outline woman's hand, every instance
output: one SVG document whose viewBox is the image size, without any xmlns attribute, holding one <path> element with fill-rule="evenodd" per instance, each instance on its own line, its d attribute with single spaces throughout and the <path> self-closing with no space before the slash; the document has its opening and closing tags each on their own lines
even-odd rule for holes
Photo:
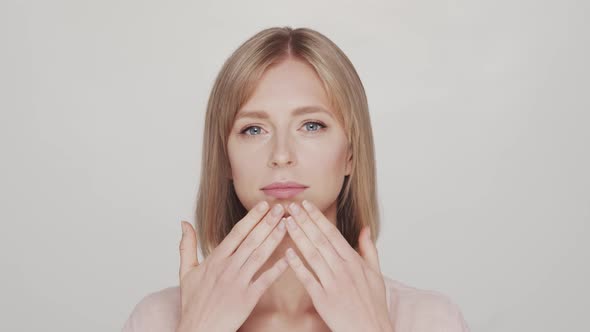
<svg viewBox="0 0 590 332">
<path fill-rule="evenodd" d="M 388 314 L 384 281 L 381 273 L 377 250 L 370 237 L 370 230 L 367 226 L 361 230 L 359 241 L 360 255 L 353 249 L 339 231 L 323 214 L 318 208 L 307 201 L 303 201 L 304 208 L 294 203 L 289 206 L 290 216 L 287 221 L 289 235 L 294 241 L 319 280 L 310 272 L 296 253 L 290 247 L 287 251 L 288 263 L 309 294 L 318 313 L 331 330 L 336 332 L 357 331 L 384 331 L 391 332 L 393 328 Z M 290 256 L 291 251 L 294 255 Z"/>
<path fill-rule="evenodd" d="M 228 235 L 211 253 L 203 262 L 199 263 L 197 259 L 197 234 L 190 223 L 182 221 L 183 235 L 180 244 L 180 266 L 179 273 L 182 309 L 178 332 L 221 331 L 236 331 L 248 317 L 261 296 L 272 283 L 285 271 L 288 265 L 283 257 L 269 269 L 260 275 L 255 282 L 250 280 L 271 255 L 286 233 L 283 221 L 279 223 L 284 211 L 281 205 L 275 205 L 272 212 L 267 213 L 269 206 L 267 202 L 261 202 L 248 212 L 246 216 L 236 224 Z"/>
</svg>

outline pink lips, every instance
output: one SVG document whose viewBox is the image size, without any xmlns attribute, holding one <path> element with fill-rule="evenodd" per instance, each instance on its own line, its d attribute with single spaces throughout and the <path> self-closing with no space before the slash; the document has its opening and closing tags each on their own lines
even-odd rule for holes
<svg viewBox="0 0 590 332">
<path fill-rule="evenodd" d="M 260 189 L 265 192 L 266 196 L 267 195 L 282 199 L 289 198 L 293 197 L 307 189 L 307 186 L 294 182 L 288 181 L 290 182 L 275 182 Z"/>
</svg>

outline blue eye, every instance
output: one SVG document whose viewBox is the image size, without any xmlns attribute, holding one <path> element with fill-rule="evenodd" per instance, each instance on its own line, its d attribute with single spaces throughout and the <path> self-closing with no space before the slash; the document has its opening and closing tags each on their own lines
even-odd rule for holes
<svg viewBox="0 0 590 332">
<path fill-rule="evenodd" d="M 250 126 L 246 128 L 240 133 L 243 134 L 247 132 L 249 132 L 250 129 L 254 128 L 258 128 L 260 131 L 260 127 L 258 126 Z M 253 136 L 255 135 L 251 135 L 249 136 Z M 250 133 L 252 133 L 251 131 Z"/>
<path fill-rule="evenodd" d="M 254 136 L 258 136 L 261 130 L 262 130 L 260 126 L 252 125 L 254 126 L 249 126 L 243 129 L 240 133 L 242 135 L 246 137 L 246 138 L 250 138 Z M 312 129 L 306 131 L 310 132 L 318 132 L 326 128 L 327 126 L 320 122 L 316 121 L 309 121 L 305 123 L 304 124 L 307 129 Z M 257 128 L 257 131 L 251 131 L 251 129 L 254 129 Z M 313 124 L 310 128 L 309 124 Z M 322 127 L 318 128 L 317 127 L 318 125 Z"/>
<path fill-rule="evenodd" d="M 318 131 L 326 127 L 326 126 L 319 122 L 315 122 L 309 121 L 311 122 L 306 122 L 305 125 L 310 124 L 312 124 L 321 126 L 323 127 L 316 130 L 310 130 L 313 131 Z M 310 128 L 309 126 L 306 128 Z"/>
</svg>

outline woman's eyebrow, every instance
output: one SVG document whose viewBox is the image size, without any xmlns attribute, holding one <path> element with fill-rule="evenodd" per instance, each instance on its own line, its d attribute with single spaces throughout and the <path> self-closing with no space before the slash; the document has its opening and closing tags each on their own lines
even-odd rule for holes
<svg viewBox="0 0 590 332">
<path fill-rule="evenodd" d="M 325 113 L 333 118 L 332 113 L 320 106 L 302 106 L 295 109 L 291 112 L 292 116 L 296 116 L 305 114 L 318 113 Z M 242 118 L 249 118 L 266 119 L 270 118 L 267 112 L 254 110 L 255 111 L 243 111 L 238 113 L 234 121 L 236 121 Z"/>
</svg>

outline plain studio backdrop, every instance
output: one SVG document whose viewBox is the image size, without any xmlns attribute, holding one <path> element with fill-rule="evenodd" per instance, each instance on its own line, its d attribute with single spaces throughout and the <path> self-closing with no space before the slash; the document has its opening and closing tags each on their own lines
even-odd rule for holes
<svg viewBox="0 0 590 332">
<path fill-rule="evenodd" d="M 274 1 L 213 2 L 183 1 L 36 1 L 3 1 L 0 6 L 1 126 L 1 226 L 2 285 L 0 331 L 118 331 L 138 301 L 150 292 L 178 284 L 180 218 L 193 215 L 200 165 L 205 107 L 214 78 L 227 57 L 245 40 L 263 28 L 274 26 L 310 27 L 328 36 L 350 57 L 363 82 L 368 96 L 376 146 L 378 186 L 382 231 L 377 242 L 384 274 L 411 286 L 443 292 L 459 305 L 472 331 L 589 331 L 589 310 L 590 134 L 589 6 L 587 1 L 319 1 L 278 3 Z"/>
</svg>

